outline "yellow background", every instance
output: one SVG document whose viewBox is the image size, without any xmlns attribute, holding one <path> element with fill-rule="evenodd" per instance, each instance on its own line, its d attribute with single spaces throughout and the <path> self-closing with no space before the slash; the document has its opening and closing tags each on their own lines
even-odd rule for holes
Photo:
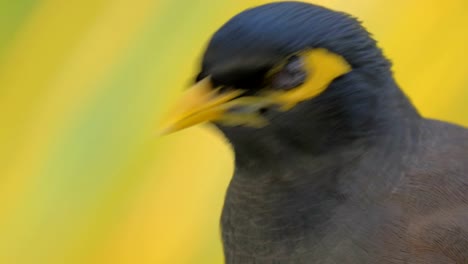
<svg viewBox="0 0 468 264">
<path fill-rule="evenodd" d="M 7 264 L 162 263 L 222 263 L 222 256 L 218 220 L 225 190 L 232 168 L 232 155 L 220 136 L 207 128 L 196 127 L 162 138 L 156 136 L 156 124 L 167 107 L 194 77 L 200 54 L 210 35 L 228 18 L 247 7 L 266 2 L 259 0 L 212 1 L 144 0 L 0 0 L 0 264 Z M 468 125 L 468 0 L 316 0 L 321 4 L 351 13 L 360 18 L 377 39 L 395 65 L 396 78 L 424 115 Z"/>
</svg>

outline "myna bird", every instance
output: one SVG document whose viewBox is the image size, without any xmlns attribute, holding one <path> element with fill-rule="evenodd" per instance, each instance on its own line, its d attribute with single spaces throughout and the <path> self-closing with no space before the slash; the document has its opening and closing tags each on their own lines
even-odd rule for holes
<svg viewBox="0 0 468 264">
<path fill-rule="evenodd" d="M 167 134 L 205 121 L 214 124 L 229 141 L 235 154 L 235 171 L 227 191 L 221 221 L 225 260 L 229 264 L 276 264 L 291 263 L 377 264 L 394 263 L 423 264 L 468 263 L 468 130 L 458 126 L 421 117 L 394 80 L 389 62 L 365 29 L 352 16 L 311 4 L 296 2 L 280 2 L 265 5 L 244 11 L 230 20 L 215 33 L 205 51 L 198 77 L 174 112 L 166 130 Z"/>
</svg>

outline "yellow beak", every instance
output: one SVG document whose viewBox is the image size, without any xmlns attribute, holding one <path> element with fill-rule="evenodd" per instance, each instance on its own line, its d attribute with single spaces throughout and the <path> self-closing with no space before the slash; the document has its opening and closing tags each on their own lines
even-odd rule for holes
<svg viewBox="0 0 468 264">
<path fill-rule="evenodd" d="M 224 93 L 219 93 L 219 89 L 214 89 L 210 80 L 208 77 L 197 83 L 186 92 L 175 107 L 168 119 L 164 122 L 162 134 L 168 134 L 200 123 L 213 121 L 221 119 L 223 115 L 227 110 L 224 104 L 242 94 L 243 90 L 234 90 Z"/>
</svg>

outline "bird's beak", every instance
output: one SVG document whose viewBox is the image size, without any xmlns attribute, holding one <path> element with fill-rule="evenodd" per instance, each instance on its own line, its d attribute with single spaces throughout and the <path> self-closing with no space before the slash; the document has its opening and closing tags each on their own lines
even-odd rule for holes
<svg viewBox="0 0 468 264">
<path fill-rule="evenodd" d="M 207 77 L 194 85 L 193 87 L 189 88 L 175 106 L 172 112 L 171 112 L 163 123 L 161 134 L 167 134 L 172 133 L 192 126 L 201 123 L 221 120 L 229 109 L 228 102 L 242 94 L 243 90 L 236 90 L 220 93 L 219 90 L 214 88 L 209 77 Z"/>
</svg>

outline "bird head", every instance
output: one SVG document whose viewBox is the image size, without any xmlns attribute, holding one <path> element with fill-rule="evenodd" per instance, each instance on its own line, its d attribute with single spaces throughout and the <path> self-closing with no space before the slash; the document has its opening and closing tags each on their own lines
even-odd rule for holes
<svg viewBox="0 0 468 264">
<path fill-rule="evenodd" d="M 248 148 L 285 142 L 299 147 L 318 150 L 332 147 L 371 130 L 373 121 L 378 119 L 378 105 L 387 94 L 383 88 L 392 80 L 390 64 L 369 34 L 356 19 L 346 14 L 311 4 L 298 2 L 278 2 L 249 9 L 232 18 L 214 34 L 204 53 L 199 73 L 192 87 L 188 89 L 168 120 L 165 132 L 170 133 L 201 123 L 214 123 L 234 145 Z"/>
</svg>

